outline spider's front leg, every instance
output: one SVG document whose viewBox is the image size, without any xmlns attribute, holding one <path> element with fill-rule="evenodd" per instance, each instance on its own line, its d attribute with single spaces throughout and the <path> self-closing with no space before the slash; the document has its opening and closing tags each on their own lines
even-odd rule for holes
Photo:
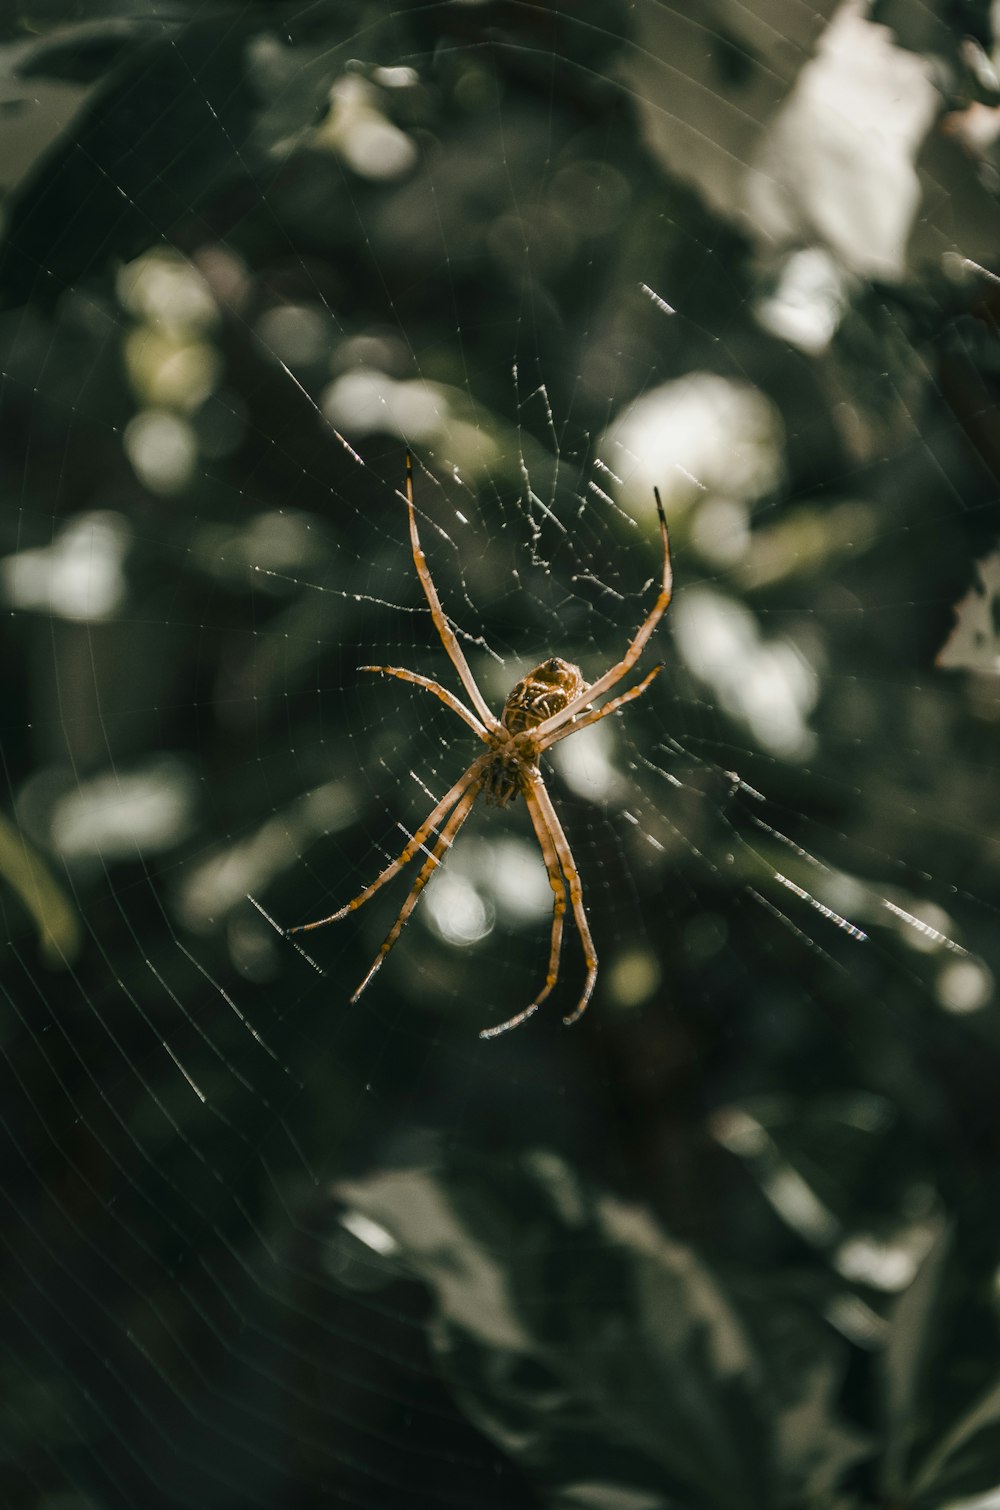
<svg viewBox="0 0 1000 1510">
<path fill-rule="evenodd" d="M 358 671 L 376 673 L 396 678 L 416 685 L 432 693 L 469 725 L 481 740 L 488 741 L 489 737 L 482 723 L 455 695 L 435 681 L 420 674 L 402 667 L 365 665 L 359 667 Z"/>
<path fill-rule="evenodd" d="M 654 488 L 663 552 L 660 591 L 651 610 L 632 638 L 621 660 L 562 707 L 545 718 L 538 730 L 542 748 L 552 741 L 549 737 L 565 726 L 581 712 L 588 703 L 593 703 L 622 679 L 636 662 L 671 602 L 672 594 L 672 571 L 667 523 L 659 490 Z"/>
</svg>

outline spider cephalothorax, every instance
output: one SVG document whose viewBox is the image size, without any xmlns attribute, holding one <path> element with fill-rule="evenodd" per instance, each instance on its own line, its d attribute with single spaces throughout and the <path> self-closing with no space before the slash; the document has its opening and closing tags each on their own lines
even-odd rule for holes
<svg viewBox="0 0 1000 1510">
<path fill-rule="evenodd" d="M 413 499 L 411 459 L 407 453 L 406 495 L 413 560 L 439 637 L 473 705 L 475 712 L 441 684 L 405 668 L 386 666 L 361 667 L 415 684 L 434 694 L 471 728 L 488 749 L 474 760 L 416 830 L 399 856 L 364 890 L 336 913 L 288 932 L 306 931 L 337 921 L 364 904 L 383 885 L 390 881 L 438 832 L 399 915 L 351 1001 L 359 997 L 395 943 L 423 889 L 451 845 L 480 792 L 488 802 L 501 807 L 523 794 L 542 854 L 554 898 L 548 972 L 543 987 L 529 1005 L 499 1025 L 482 1031 L 480 1037 L 492 1038 L 531 1017 L 556 984 L 568 891 L 587 969 L 585 985 L 575 1009 L 563 1019 L 569 1025 L 585 1011 L 597 978 L 598 962 L 583 902 L 582 886 L 569 844 L 547 791 L 539 764 L 540 755 L 555 743 L 613 713 L 643 693 L 662 667 L 654 667 L 639 683 L 600 706 L 594 706 L 635 664 L 670 602 L 672 582 L 667 528 L 659 492 L 654 488 L 663 549 L 661 584 L 657 600 L 630 642 L 621 660 L 589 686 L 578 667 L 558 657 L 548 658 L 517 683 L 508 696 L 499 719 L 490 711 L 443 611 L 419 540 Z"/>
</svg>

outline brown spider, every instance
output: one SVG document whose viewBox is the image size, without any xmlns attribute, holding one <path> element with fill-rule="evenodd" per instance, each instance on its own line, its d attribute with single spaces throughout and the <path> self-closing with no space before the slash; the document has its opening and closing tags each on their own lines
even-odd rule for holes
<svg viewBox="0 0 1000 1510">
<path fill-rule="evenodd" d="M 541 754 L 557 742 L 607 716 L 642 694 L 663 667 L 658 664 L 635 686 L 596 709 L 591 705 L 619 682 L 635 664 L 671 600 L 672 578 L 667 527 L 658 489 L 654 489 L 663 546 L 662 580 L 657 600 L 629 644 L 621 660 L 589 686 L 577 666 L 557 657 L 548 658 L 517 683 L 507 698 L 499 720 L 490 711 L 444 613 L 419 540 L 414 508 L 411 457 L 406 453 L 406 495 L 413 560 L 439 636 L 475 708 L 475 713 L 441 684 L 406 668 L 367 665 L 359 670 L 377 672 L 415 684 L 434 694 L 464 721 L 487 746 L 431 811 L 397 858 L 355 898 L 331 916 L 287 930 L 289 934 L 308 931 L 342 919 L 361 906 L 408 863 L 438 827 L 443 825 L 384 943 L 351 1000 L 358 1000 L 398 938 L 422 891 L 450 847 L 480 792 L 490 804 L 504 807 L 520 793 L 524 797 L 545 864 L 554 899 L 549 962 L 544 986 L 528 1006 L 498 1026 L 481 1031 L 480 1038 L 492 1038 L 521 1024 L 535 1012 L 557 983 L 567 885 L 587 968 L 585 986 L 575 1009 L 562 1020 L 569 1026 L 586 1010 L 597 978 L 598 962 L 583 902 L 582 886 L 572 852 L 544 783 L 538 762 Z"/>
</svg>

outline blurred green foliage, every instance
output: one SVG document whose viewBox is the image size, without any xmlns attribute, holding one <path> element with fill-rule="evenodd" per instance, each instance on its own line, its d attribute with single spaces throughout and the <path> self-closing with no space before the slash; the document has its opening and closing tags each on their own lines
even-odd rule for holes
<svg viewBox="0 0 1000 1510">
<path fill-rule="evenodd" d="M 801 208 L 784 243 L 713 175 L 766 160 L 781 175 L 773 124 L 819 52 L 826 10 L 817 7 L 795 49 L 772 48 L 776 27 L 719 2 L 694 18 L 619 6 L 262 4 L 30 8 L 3 32 L 8 169 L 0 273 L 0 549 L 6 628 L 3 1045 L 5 1355 L 0 1500 L 18 1506 L 554 1506 L 578 1510 L 972 1509 L 993 1504 L 1000 1475 L 998 1132 L 996 675 L 934 666 L 997 530 L 996 279 L 969 266 L 994 223 L 992 143 L 968 135 L 968 111 L 993 109 L 985 8 L 879 6 L 878 44 L 909 49 L 940 106 L 924 143 L 891 171 L 923 194 L 890 276 L 853 265 Z M 298 922 L 353 894 L 470 758 L 448 712 L 355 669 L 389 660 L 445 676 L 409 560 L 398 491 L 405 442 L 414 446 L 425 538 L 441 592 L 493 696 L 540 647 L 603 668 L 641 617 L 653 532 L 594 506 L 586 485 L 606 431 L 631 405 L 697 373 L 754 389 L 783 432 L 781 461 L 753 496 L 677 502 L 675 640 L 659 636 L 669 672 L 615 729 L 628 799 L 599 804 L 554 778 L 606 971 L 588 1018 L 569 1034 L 554 1014 L 490 1045 L 475 1037 L 543 967 L 544 931 L 498 926 L 464 950 L 413 926 L 367 997 L 344 1006 L 381 937 L 381 913 L 314 938 L 320 977 L 249 906 Z M 723 621 L 744 626 L 750 651 L 796 646 L 812 678 L 807 743 L 783 750 L 701 671 L 683 629 Z M 829 338 L 789 335 L 793 257 L 819 248 Z M 863 221 L 871 206 L 816 160 L 830 221 Z M 719 152 L 668 152 L 687 133 Z"/>
</svg>

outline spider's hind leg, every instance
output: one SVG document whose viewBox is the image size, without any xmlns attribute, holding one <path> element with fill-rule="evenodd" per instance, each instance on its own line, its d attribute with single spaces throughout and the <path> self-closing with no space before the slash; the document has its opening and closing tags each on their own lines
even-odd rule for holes
<svg viewBox="0 0 1000 1510">
<path fill-rule="evenodd" d="M 584 907 L 582 886 L 569 843 L 543 782 L 539 780 L 536 790 L 536 798 L 547 826 L 568 886 L 576 924 L 584 954 L 587 973 L 583 991 L 575 1009 L 562 1019 L 565 1025 L 573 1025 L 583 1014 L 591 998 L 598 974 L 598 958 Z"/>
<path fill-rule="evenodd" d="M 469 814 L 479 790 L 479 779 L 474 779 L 470 783 L 449 817 L 418 875 L 390 931 L 379 950 L 373 963 L 351 998 L 351 1004 L 355 1003 L 371 981 L 395 943 L 413 910 L 423 889 L 440 864 L 442 856 L 446 853 Z"/>
<path fill-rule="evenodd" d="M 384 885 L 395 877 L 424 845 L 430 834 L 451 811 L 473 783 L 478 787 L 480 776 L 489 757 L 484 755 L 478 758 L 454 784 L 410 838 L 400 855 L 386 867 L 372 883 L 335 913 L 320 919 L 286 929 L 286 936 L 317 929 L 344 918 L 361 906 Z"/>
<path fill-rule="evenodd" d="M 530 784 L 526 783 L 523 788 L 525 799 L 542 853 L 554 899 L 549 959 L 546 979 L 543 987 L 531 1004 L 513 1017 L 498 1025 L 480 1032 L 480 1038 L 491 1039 L 518 1026 L 532 1016 L 554 987 L 558 978 L 564 917 L 566 909 L 566 888 L 552 836 Z"/>
</svg>

